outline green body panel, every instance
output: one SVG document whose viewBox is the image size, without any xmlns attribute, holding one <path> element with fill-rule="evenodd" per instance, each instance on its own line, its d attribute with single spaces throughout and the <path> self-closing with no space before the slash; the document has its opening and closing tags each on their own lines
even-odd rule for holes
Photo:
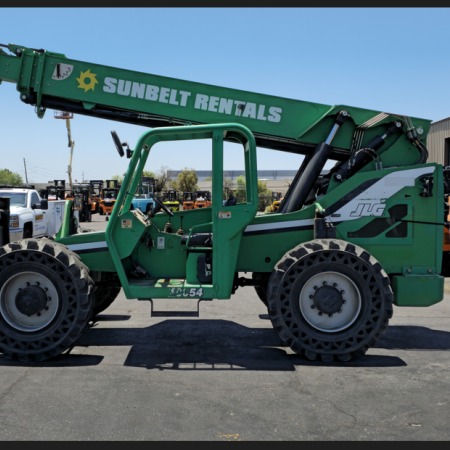
<svg viewBox="0 0 450 450">
<path fill-rule="evenodd" d="M 428 278 L 430 292 L 439 292 L 442 300 L 442 277 L 437 276 L 441 271 L 443 236 L 439 221 L 434 222 L 433 218 L 442 217 L 444 204 L 442 174 L 441 167 L 437 164 L 431 163 L 410 167 L 394 168 L 358 173 L 322 197 L 318 202 L 325 213 L 329 211 L 328 220 L 335 223 L 336 238 L 351 242 L 365 249 L 380 261 L 385 271 L 397 280 L 404 274 L 410 280 L 409 274 L 424 275 L 421 281 L 423 286 Z M 237 270 L 244 272 L 262 271 L 271 272 L 274 264 L 287 252 L 301 242 L 305 242 L 314 238 L 314 219 L 318 204 L 316 203 L 289 214 L 258 215 L 244 233 L 238 261 Z M 335 205 L 348 196 L 364 182 L 367 183 L 371 180 L 381 180 L 382 193 L 387 193 L 391 184 L 397 183 L 399 188 L 393 188 L 396 193 L 387 198 L 378 198 L 370 191 L 356 200 L 344 220 L 345 211 L 335 210 Z M 398 304 L 396 298 L 401 298 L 405 305 L 418 304 L 429 305 L 429 297 L 423 294 L 423 289 L 408 289 L 407 302 L 397 288 L 394 304 Z M 419 195 L 422 188 L 419 180 L 422 173 L 434 173 L 436 178 L 434 197 L 423 197 Z M 389 177 L 395 175 L 394 181 Z"/>
<path fill-rule="evenodd" d="M 439 302 L 442 300 L 442 292 L 444 288 L 444 278 L 440 276 L 430 276 L 427 274 L 423 276 L 418 275 L 394 276 L 392 285 L 397 306 L 415 307 L 419 306 L 423 307 L 430 306 Z"/>
<path fill-rule="evenodd" d="M 0 81 L 16 83 L 22 101 L 36 107 L 38 117 L 43 117 L 46 107 L 156 128 L 143 133 L 133 150 L 129 166 L 105 231 L 71 235 L 72 218 L 68 212 L 56 240 L 76 252 L 92 271 L 116 272 L 127 298 L 149 299 L 154 298 L 229 299 L 236 288 L 236 275 L 241 272 L 271 272 L 282 257 L 300 244 L 315 239 L 340 239 L 360 246 L 377 259 L 390 278 L 394 291 L 394 303 L 400 306 L 428 306 L 443 299 L 442 259 L 444 203 L 442 166 L 425 162 L 423 145 L 429 130 L 430 120 L 342 105 L 333 106 L 244 91 L 149 74 L 70 59 L 62 54 L 35 50 L 10 44 L 6 46 L 10 54 L 0 49 Z M 132 200 L 152 148 L 157 142 L 207 138 L 211 142 L 212 162 L 212 207 L 174 212 L 172 218 L 161 212 L 150 218 L 138 210 L 130 210 Z M 281 206 L 275 214 L 258 214 L 258 187 L 256 157 L 256 146 L 303 154 L 306 160 L 298 172 L 306 179 L 304 191 L 315 195 L 294 210 Z M 246 199 L 234 206 L 223 206 L 224 184 L 223 151 L 227 140 L 242 144 L 245 165 Z M 324 157 L 346 164 L 366 151 L 369 160 L 341 180 L 331 176 L 326 184 L 317 184 Z M 294 198 L 303 192 L 294 188 L 286 197 Z M 341 110 L 348 114 L 341 122 Z"/>
</svg>

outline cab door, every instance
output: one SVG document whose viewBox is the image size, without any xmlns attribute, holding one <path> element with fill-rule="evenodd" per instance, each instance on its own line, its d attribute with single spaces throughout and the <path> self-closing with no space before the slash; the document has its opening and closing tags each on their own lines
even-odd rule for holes
<svg viewBox="0 0 450 450">
<path fill-rule="evenodd" d="M 34 218 L 33 232 L 33 236 L 42 236 L 47 234 L 47 228 L 46 211 L 42 207 L 41 199 L 36 192 L 31 192 L 30 207 L 31 205 L 32 214 Z"/>
</svg>

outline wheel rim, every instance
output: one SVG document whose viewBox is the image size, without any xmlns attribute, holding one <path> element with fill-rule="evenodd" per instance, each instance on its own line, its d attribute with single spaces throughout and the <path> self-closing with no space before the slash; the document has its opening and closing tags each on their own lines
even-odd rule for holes
<svg viewBox="0 0 450 450">
<path fill-rule="evenodd" d="M 25 332 L 32 332 L 40 330 L 48 325 L 54 318 L 57 312 L 59 300 L 57 290 L 47 277 L 35 272 L 23 272 L 13 276 L 4 284 L 0 291 L 0 312 L 2 317 L 9 325 L 17 330 Z"/>
<path fill-rule="evenodd" d="M 359 290 L 355 284 L 350 278 L 339 272 L 325 272 L 312 276 L 304 285 L 299 295 L 299 306 L 305 320 L 313 327 L 323 332 L 338 332 L 348 327 L 355 322 L 361 310 L 361 298 Z"/>
</svg>

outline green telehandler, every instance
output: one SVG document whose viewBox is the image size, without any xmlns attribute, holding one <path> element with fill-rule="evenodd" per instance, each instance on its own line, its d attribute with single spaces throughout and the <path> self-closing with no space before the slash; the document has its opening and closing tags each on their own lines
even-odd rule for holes
<svg viewBox="0 0 450 450">
<path fill-rule="evenodd" d="M 285 345 L 309 360 L 346 362 L 364 355 L 384 335 L 395 306 L 427 307 L 444 300 L 442 265 L 444 202 L 443 166 L 427 162 L 428 153 L 425 144 L 431 120 L 343 105 L 332 106 L 171 78 L 66 58 L 64 54 L 12 44 L 0 44 L 0 81 L 16 84 L 20 100 L 34 107 L 39 118 L 51 109 L 143 126 L 143 132 L 131 149 L 112 131 L 113 142 L 120 156 L 130 157 L 129 165 L 105 230 L 76 233 L 70 199 L 61 229 L 54 237 L 10 242 L 0 248 L 0 351 L 6 358 L 27 361 L 45 361 L 69 351 L 94 318 L 115 300 L 122 289 L 126 299 L 152 301 L 156 299 L 183 299 L 190 302 L 230 299 L 237 289 L 251 285 L 266 306 L 271 323 Z M 132 207 L 133 196 L 154 148 L 162 143 L 206 141 L 212 161 L 211 207 L 172 212 L 155 195 L 156 207 L 151 215 Z M 266 214 L 258 210 L 257 147 L 303 155 L 298 171 L 276 213 Z M 245 191 L 234 206 L 224 206 L 224 160 L 230 147 L 241 156 L 245 172 Z"/>
</svg>

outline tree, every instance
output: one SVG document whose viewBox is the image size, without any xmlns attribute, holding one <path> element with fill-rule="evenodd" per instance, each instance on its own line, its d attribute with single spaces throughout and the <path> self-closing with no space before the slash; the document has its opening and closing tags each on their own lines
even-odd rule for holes
<svg viewBox="0 0 450 450">
<path fill-rule="evenodd" d="M 224 176 L 223 183 L 224 192 L 227 196 L 229 195 L 227 195 L 230 190 L 233 190 L 233 182 L 231 178 L 225 177 Z"/>
<path fill-rule="evenodd" d="M 167 166 L 161 166 L 160 171 L 156 174 L 154 175 L 155 181 L 155 191 L 158 192 L 162 192 L 170 181 L 170 179 L 167 174 L 168 173 L 167 168 L 168 170 Z"/>
<path fill-rule="evenodd" d="M 193 192 L 199 189 L 198 186 L 198 177 L 195 170 L 191 168 L 184 168 L 178 175 L 176 180 L 173 180 L 171 183 L 173 189 L 180 192 Z"/>
<path fill-rule="evenodd" d="M 258 209 L 263 212 L 265 208 L 270 202 L 271 196 L 271 191 L 268 189 L 266 181 L 258 180 L 258 194 L 259 202 Z M 238 176 L 236 179 L 236 189 L 235 196 L 238 202 L 242 202 L 246 200 L 246 181 L 244 176 Z"/>
<path fill-rule="evenodd" d="M 144 170 L 141 177 L 144 178 L 153 179 L 154 181 L 154 188 L 155 192 L 159 192 L 163 191 L 166 185 L 170 180 L 167 175 L 167 167 L 162 166 L 157 174 L 156 172 Z"/>
<path fill-rule="evenodd" d="M 9 169 L 0 169 L 0 184 L 12 185 L 15 186 L 19 185 L 24 184 L 23 180 L 20 174 L 11 172 Z"/>
<path fill-rule="evenodd" d="M 258 180 L 258 193 L 259 205 L 258 209 L 263 212 L 267 206 L 271 203 L 272 191 L 268 189 L 266 181 Z"/>
<path fill-rule="evenodd" d="M 236 183 L 235 196 L 237 200 L 238 203 L 244 202 L 247 200 L 246 197 L 246 181 L 244 176 L 242 175 L 241 175 L 236 178 Z"/>
<path fill-rule="evenodd" d="M 146 177 L 156 179 L 157 177 L 157 175 L 152 171 L 145 171 L 145 169 L 142 173 L 142 177 Z"/>
<path fill-rule="evenodd" d="M 115 175 L 110 178 L 113 180 L 117 180 L 119 185 L 121 185 L 123 181 L 124 177 L 125 176 Z"/>
</svg>

